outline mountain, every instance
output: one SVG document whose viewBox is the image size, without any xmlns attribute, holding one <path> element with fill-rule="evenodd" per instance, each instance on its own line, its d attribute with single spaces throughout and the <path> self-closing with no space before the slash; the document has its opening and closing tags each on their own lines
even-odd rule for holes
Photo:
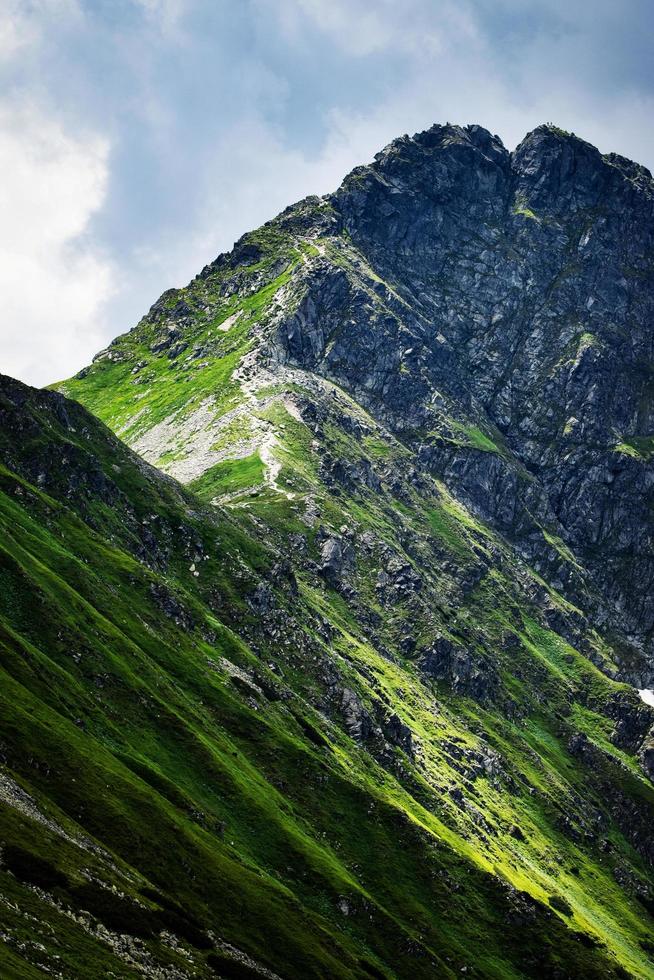
<svg viewBox="0 0 654 980">
<path fill-rule="evenodd" d="M 512 154 L 482 128 L 447 126 L 395 141 L 325 198 L 307 198 L 235 244 L 183 289 L 166 291 L 141 322 L 54 393 L 0 381 L 2 563 L 0 729 L 0 905 L 7 976 L 300 977 L 652 977 L 654 712 L 634 689 L 654 685 L 652 578 L 654 184 L 647 170 L 548 125 L 534 130 Z"/>
</svg>

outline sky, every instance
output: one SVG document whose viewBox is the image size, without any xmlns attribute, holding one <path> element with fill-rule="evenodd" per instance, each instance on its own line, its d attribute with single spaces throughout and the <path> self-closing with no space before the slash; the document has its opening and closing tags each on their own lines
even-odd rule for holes
<svg viewBox="0 0 654 980">
<path fill-rule="evenodd" d="M 115 336 L 133 327 L 165 288 L 183 285 L 235 240 L 307 194 L 331 192 L 354 165 L 367 162 L 394 137 L 422 130 L 436 122 L 479 123 L 498 135 L 511 150 L 538 124 L 551 121 L 596 144 L 603 152 L 616 151 L 654 169 L 654 4 L 649 0 L 0 0 L 0 371 L 41 386 L 74 374 Z"/>
</svg>

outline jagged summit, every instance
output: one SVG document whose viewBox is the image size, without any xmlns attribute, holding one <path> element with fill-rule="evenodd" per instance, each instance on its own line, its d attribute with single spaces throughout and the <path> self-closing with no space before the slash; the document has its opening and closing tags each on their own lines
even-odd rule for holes
<svg viewBox="0 0 654 980">
<path fill-rule="evenodd" d="M 359 167 L 345 178 L 344 186 L 351 187 L 351 176 L 358 180 L 368 170 L 386 175 L 399 168 L 403 177 L 410 184 L 413 179 L 420 180 L 421 170 L 428 163 L 436 167 L 444 160 L 443 153 L 456 154 L 469 150 L 478 154 L 489 163 L 503 169 L 506 183 L 519 183 L 534 175 L 536 167 L 541 176 L 547 172 L 553 180 L 560 169 L 564 168 L 561 178 L 564 184 L 572 175 L 576 184 L 595 183 L 602 194 L 609 192 L 616 177 L 608 167 L 613 166 L 630 179 L 640 178 L 644 190 L 651 175 L 647 169 L 615 154 L 602 155 L 594 146 L 573 133 L 569 133 L 550 123 L 540 125 L 526 135 L 513 152 L 507 150 L 499 137 L 478 125 L 461 126 L 448 123 L 444 125 L 437 124 L 411 137 L 405 136 L 393 141 L 377 154 L 369 168 Z M 501 180 L 493 189 L 501 194 Z"/>
<path fill-rule="evenodd" d="M 406 135 L 394 140 L 375 156 L 376 160 L 382 158 L 390 148 L 415 143 L 427 149 L 435 149 L 454 144 L 468 144 L 484 149 L 491 145 L 500 150 L 505 149 L 499 136 L 494 136 L 482 126 L 475 124 L 464 126 L 449 123 L 443 124 L 436 123 L 427 129 L 410 136 Z"/>
</svg>

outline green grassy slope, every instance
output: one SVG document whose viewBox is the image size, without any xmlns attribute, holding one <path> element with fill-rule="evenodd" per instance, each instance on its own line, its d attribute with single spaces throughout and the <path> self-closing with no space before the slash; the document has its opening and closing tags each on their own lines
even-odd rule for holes
<svg viewBox="0 0 654 980">
<path fill-rule="evenodd" d="M 651 817 L 652 793 L 629 748 L 617 746 L 610 704 L 632 694 L 610 680 L 552 630 L 516 582 L 508 550 L 437 486 L 335 493 L 324 481 L 307 426 L 273 405 L 284 433 L 278 486 L 232 501 L 230 513 L 205 507 L 196 496 L 149 469 L 76 404 L 5 381 L 0 401 L 3 468 L 0 477 L 1 823 L 0 901 L 6 975 L 134 976 L 168 967 L 170 976 L 257 976 L 267 969 L 283 977 L 337 977 L 472 976 L 650 976 L 647 853 L 628 829 Z M 499 678 L 493 697 L 477 697 L 421 670 L 417 652 L 446 622 L 448 634 Z M 321 528 L 348 525 L 374 536 L 368 550 L 360 547 L 347 583 L 320 573 Z M 326 449 L 372 465 L 404 450 L 380 434 L 357 440 L 338 424 L 354 408 L 344 401 L 337 417 L 322 419 Z M 389 548 L 427 571 L 420 591 L 387 603 L 376 584 L 382 549 Z M 299 498 L 284 495 L 309 490 L 321 512 L 321 525 L 303 524 Z M 353 736 L 343 704 L 346 689 L 361 706 L 364 732 Z M 301 529 L 306 553 L 291 569 L 283 559 Z M 419 645 L 402 655 L 398 639 L 411 627 Z M 505 555 L 502 574 L 487 564 L 490 551 Z M 584 752 L 571 751 L 571 738 L 585 732 Z"/>
</svg>

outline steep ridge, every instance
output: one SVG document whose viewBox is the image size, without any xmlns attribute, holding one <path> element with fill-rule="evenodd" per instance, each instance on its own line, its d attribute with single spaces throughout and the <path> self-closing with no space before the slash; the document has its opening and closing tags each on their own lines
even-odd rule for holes
<svg viewBox="0 0 654 980">
<path fill-rule="evenodd" d="M 418 467 L 444 479 L 454 494 L 510 539 L 522 555 L 576 604 L 589 611 L 617 650 L 624 678 L 645 687 L 652 683 L 652 451 L 653 183 L 647 171 L 613 154 L 605 158 L 585 142 L 546 125 L 530 134 L 512 155 L 481 127 L 434 127 L 425 133 L 395 141 L 370 166 L 355 169 L 334 196 L 303 201 L 223 255 L 185 289 L 165 294 L 135 331 L 116 341 L 84 378 L 63 387 L 114 426 L 136 450 L 186 482 L 234 454 L 230 432 L 238 432 L 238 454 L 251 455 L 270 426 L 261 426 L 244 398 L 243 377 L 251 372 L 250 386 L 338 383 L 415 453 Z M 282 365 L 307 372 L 300 381 Z"/>
<path fill-rule="evenodd" d="M 241 950 L 281 976 L 495 976 L 654 976 L 651 960 L 653 712 L 630 685 L 651 685 L 651 425 L 652 181 L 646 171 L 548 126 L 534 131 L 512 155 L 482 128 L 445 126 L 396 141 L 325 199 L 308 198 L 241 240 L 183 289 L 167 291 L 133 331 L 120 337 L 61 390 L 86 405 L 144 458 L 187 486 L 157 475 L 74 404 L 4 383 L 11 424 L 2 424 L 4 464 L 37 495 L 19 501 L 39 527 L 46 517 L 33 503 L 45 492 L 121 555 L 101 615 L 142 581 L 146 604 L 130 627 L 130 641 L 142 647 L 143 624 L 165 636 L 183 731 L 175 751 L 166 747 L 170 711 L 136 696 L 139 738 L 125 746 L 108 723 L 101 744 L 118 757 L 135 753 L 167 783 L 166 806 L 181 807 L 173 788 L 191 798 L 183 817 L 197 835 L 195 810 L 209 820 L 209 850 L 216 860 L 236 859 L 259 875 L 243 902 L 217 895 L 214 876 L 171 852 L 161 870 L 150 851 L 141 860 L 103 824 L 100 842 L 178 908 L 191 908 L 197 929 Z M 68 447 L 86 428 L 90 458 L 119 493 L 96 500 Z M 14 734 L 9 776 L 37 799 L 54 791 L 43 779 L 37 787 L 19 738 Z M 103 576 L 95 558 L 89 576 L 51 556 L 51 570 L 91 594 Z M 250 780 L 277 840 L 248 822 Z M 199 976 L 207 959 L 171 928 L 189 961 L 174 968 Z M 202 779 L 191 746 L 198 737 L 221 777 Z M 9 605 L 8 628 L 23 637 L 26 621 Z M 236 779 L 229 744 L 249 763 Z M 68 778 L 60 779 L 55 802 L 64 810 Z M 146 939 L 162 956 L 156 921 Z M 156 677 L 162 658 L 149 646 L 150 669 Z M 124 792 L 112 776 L 105 780 L 113 800 Z M 31 578 L 23 592 L 39 594 L 43 581 Z M 52 657 L 52 635 L 40 643 L 28 641 Z M 59 412 L 80 420 L 60 428 Z"/>
<path fill-rule="evenodd" d="M 541 624 L 532 581 L 515 582 L 506 547 L 436 487 L 403 485 L 393 506 L 383 492 L 345 505 L 386 524 L 361 536 L 295 532 L 295 570 L 276 548 L 289 532 L 293 503 L 270 485 L 242 531 L 226 511 L 210 507 L 141 461 L 75 402 L 0 380 L 1 650 L 0 893 L 3 976 L 299 977 L 509 976 L 648 977 L 652 787 L 640 774 L 634 753 L 654 713 Z M 403 656 L 391 648 L 396 623 L 407 614 L 421 640 L 416 654 L 405 636 Z M 410 561 L 400 561 L 399 539 L 434 572 L 420 581 Z M 281 507 L 281 531 L 262 544 L 263 522 Z M 437 634 L 432 610 L 451 621 L 453 640 Z M 366 568 L 350 554 L 362 545 L 370 559 Z M 380 551 L 387 571 L 370 580 Z M 340 521 L 345 511 L 336 502 L 328 516 Z"/>
</svg>

